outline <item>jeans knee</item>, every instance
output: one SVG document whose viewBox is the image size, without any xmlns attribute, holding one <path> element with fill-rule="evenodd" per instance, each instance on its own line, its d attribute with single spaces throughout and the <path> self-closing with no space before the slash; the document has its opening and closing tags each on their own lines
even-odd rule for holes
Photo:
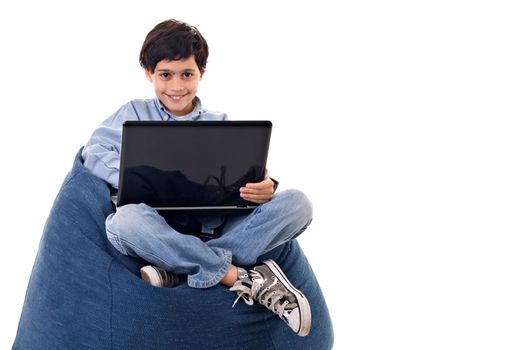
<svg viewBox="0 0 525 350">
<path fill-rule="evenodd" d="M 145 212 L 149 209 L 154 210 L 146 205 L 142 204 L 130 204 L 117 208 L 116 212 L 110 215 L 106 219 L 106 232 L 119 236 L 121 232 L 133 232 L 140 224 L 139 220 L 144 217 Z"/>
<path fill-rule="evenodd" d="M 310 222 L 312 220 L 313 210 L 312 204 L 308 197 L 301 191 L 295 189 L 291 189 L 282 192 L 283 198 L 287 205 L 289 211 L 287 215 L 292 215 L 296 217 L 300 221 Z"/>
<path fill-rule="evenodd" d="M 155 210 L 144 204 L 130 204 L 117 208 L 116 212 L 110 215 L 106 219 L 106 235 L 111 244 L 124 255 L 136 256 L 132 248 L 130 248 L 140 237 L 141 233 L 139 231 L 145 216 L 149 213 Z"/>
</svg>

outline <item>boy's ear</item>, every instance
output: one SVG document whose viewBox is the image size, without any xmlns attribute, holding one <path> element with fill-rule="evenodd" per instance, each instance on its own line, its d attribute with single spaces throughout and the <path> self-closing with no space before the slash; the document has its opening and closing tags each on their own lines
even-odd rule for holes
<svg viewBox="0 0 525 350">
<path fill-rule="evenodd" d="M 152 74 L 153 73 L 149 72 L 149 70 L 145 68 L 144 71 L 147 78 L 151 83 L 152 81 Z"/>
</svg>

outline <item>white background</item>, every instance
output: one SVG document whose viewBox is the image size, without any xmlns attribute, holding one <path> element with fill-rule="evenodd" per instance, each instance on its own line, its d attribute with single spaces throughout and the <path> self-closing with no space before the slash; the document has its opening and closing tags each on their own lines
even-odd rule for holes
<svg viewBox="0 0 525 350">
<path fill-rule="evenodd" d="M 26 288 L 47 214 L 78 149 L 86 142 L 94 127 L 131 98 L 151 98 L 154 92 L 138 66 L 138 54 L 145 35 L 156 23 L 168 18 L 178 18 L 197 26 L 209 41 L 211 53 L 199 95 L 207 108 L 227 112 L 231 119 L 272 119 L 274 128 L 269 164 L 270 174 L 280 180 L 282 188 L 300 187 L 314 202 L 314 223 L 299 240 L 325 293 L 334 324 L 337 349 L 525 349 L 524 159 L 525 13 L 520 1 L 297 1 L 142 1 L 62 1 L 34 1 L 3 2 L 0 6 L 0 69 L 0 148 L 2 195 L 0 256 L 2 279 L 0 348 L 10 348 L 14 339 Z"/>
</svg>

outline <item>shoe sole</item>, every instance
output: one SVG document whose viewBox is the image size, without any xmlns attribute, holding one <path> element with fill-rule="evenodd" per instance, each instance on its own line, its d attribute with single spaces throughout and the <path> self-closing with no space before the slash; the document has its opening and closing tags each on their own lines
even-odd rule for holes
<svg viewBox="0 0 525 350">
<path fill-rule="evenodd" d="M 300 324 L 299 331 L 296 333 L 300 336 L 306 336 L 310 332 L 311 326 L 311 311 L 309 303 L 307 299 L 303 294 L 303 293 L 293 286 L 291 282 L 287 278 L 284 273 L 278 265 L 272 260 L 267 260 L 262 262 L 277 276 L 283 284 L 296 298 L 299 306 Z"/>
<path fill-rule="evenodd" d="M 140 273 L 142 280 L 151 285 L 157 287 L 162 287 L 162 282 L 160 277 L 158 273 L 153 267 L 148 265 L 149 266 L 145 266 L 140 269 Z"/>
</svg>

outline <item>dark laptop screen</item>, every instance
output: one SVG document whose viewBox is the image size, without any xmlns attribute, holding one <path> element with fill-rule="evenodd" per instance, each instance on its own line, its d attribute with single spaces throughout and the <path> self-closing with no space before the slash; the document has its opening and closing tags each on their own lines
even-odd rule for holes
<svg viewBox="0 0 525 350">
<path fill-rule="evenodd" d="M 153 207 L 204 207 L 227 206 L 245 206 L 249 204 L 239 197 L 239 188 L 248 182 L 257 182 L 263 179 L 268 153 L 272 124 L 268 121 L 198 121 L 148 122 L 129 121 L 124 124 L 123 133 L 118 205 L 133 203 L 145 203 Z"/>
</svg>

